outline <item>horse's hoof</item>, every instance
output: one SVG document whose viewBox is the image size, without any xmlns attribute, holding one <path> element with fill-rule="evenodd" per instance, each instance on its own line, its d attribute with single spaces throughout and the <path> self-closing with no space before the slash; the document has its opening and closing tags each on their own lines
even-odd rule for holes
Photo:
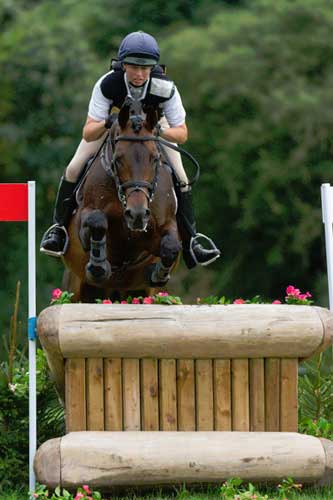
<svg viewBox="0 0 333 500">
<path fill-rule="evenodd" d="M 165 280 L 154 281 L 153 279 L 152 279 L 155 273 L 158 264 L 151 264 L 145 268 L 145 279 L 149 286 L 154 287 L 164 287 L 168 282 L 170 278 L 170 275 L 168 274 Z"/>
<path fill-rule="evenodd" d="M 93 265 L 89 263 L 86 266 L 86 278 L 88 283 L 92 285 L 94 285 L 99 284 L 97 285 L 104 284 L 111 276 L 111 267 L 108 261 L 106 261 L 102 266 L 98 265 Z"/>
</svg>

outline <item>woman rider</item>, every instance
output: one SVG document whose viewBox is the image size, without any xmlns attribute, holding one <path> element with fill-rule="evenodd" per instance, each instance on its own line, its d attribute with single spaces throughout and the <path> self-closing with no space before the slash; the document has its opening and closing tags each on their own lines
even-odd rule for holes
<svg viewBox="0 0 333 500">
<path fill-rule="evenodd" d="M 148 104 L 160 107 L 163 113 L 160 123 L 161 129 L 160 134 L 162 138 L 173 143 L 186 143 L 188 134 L 185 118 L 186 114 L 178 91 L 174 83 L 165 76 L 162 69 L 158 64 L 160 53 L 159 47 L 155 39 L 149 34 L 140 31 L 128 34 L 121 42 L 118 53 L 119 66 L 100 77 L 95 84 L 89 104 L 88 115 L 83 130 L 83 137 L 71 161 L 65 170 L 59 186 L 54 213 L 54 225 L 49 228 L 44 235 L 41 244 L 41 251 L 53 255 L 63 255 L 66 239 L 66 230 L 73 211 L 73 193 L 87 160 L 96 153 L 103 142 L 107 133 L 112 124 L 109 113 L 112 106 L 120 109 L 127 96 L 142 101 L 143 106 Z M 197 236 L 191 191 L 179 152 L 166 147 L 166 156 L 171 162 L 176 174 L 180 188 L 176 190 L 178 201 L 178 220 L 181 226 L 183 249 L 183 257 L 189 269 L 198 264 L 207 265 L 219 256 L 220 252 L 211 240 L 203 235 Z M 208 242 L 208 249 L 199 243 L 199 239 Z"/>
</svg>

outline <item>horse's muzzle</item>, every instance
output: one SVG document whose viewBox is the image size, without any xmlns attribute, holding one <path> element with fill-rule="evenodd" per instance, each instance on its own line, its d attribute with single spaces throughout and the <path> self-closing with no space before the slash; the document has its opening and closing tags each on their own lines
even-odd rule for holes
<svg viewBox="0 0 333 500">
<path fill-rule="evenodd" d="M 124 215 L 128 228 L 132 231 L 145 231 L 149 221 L 150 215 L 150 209 L 142 207 L 143 208 L 126 208 Z"/>
</svg>

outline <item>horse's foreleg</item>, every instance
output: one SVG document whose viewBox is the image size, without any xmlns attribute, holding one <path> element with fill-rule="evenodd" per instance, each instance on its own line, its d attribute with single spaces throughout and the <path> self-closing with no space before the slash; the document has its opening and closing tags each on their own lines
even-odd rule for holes
<svg viewBox="0 0 333 500">
<path fill-rule="evenodd" d="M 160 261 L 152 267 L 151 266 L 150 283 L 153 286 L 162 286 L 166 284 L 170 278 L 170 273 L 171 269 L 176 261 L 180 250 L 180 243 L 178 238 L 178 234 L 174 231 L 170 231 L 163 236 L 161 240 L 160 251 Z"/>
<path fill-rule="evenodd" d="M 86 266 L 86 277 L 88 283 L 96 286 L 100 286 L 111 277 L 111 267 L 106 255 L 106 234 L 108 226 L 106 215 L 101 210 L 92 210 L 82 219 L 82 233 L 87 239 L 87 234 L 89 234 L 89 246 L 90 250 L 89 261 Z"/>
</svg>

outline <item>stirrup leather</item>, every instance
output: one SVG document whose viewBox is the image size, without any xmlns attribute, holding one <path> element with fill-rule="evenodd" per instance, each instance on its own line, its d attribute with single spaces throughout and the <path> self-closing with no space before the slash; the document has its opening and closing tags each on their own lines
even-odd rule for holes
<svg viewBox="0 0 333 500">
<path fill-rule="evenodd" d="M 205 235 L 201 233 L 197 233 L 194 237 L 192 235 L 190 242 L 189 248 L 191 256 L 196 264 L 197 265 L 207 266 L 208 265 L 213 262 L 220 257 L 220 251 L 216 246 L 212 239 Z M 199 262 L 197 259 L 193 249 L 195 243 L 200 239 L 204 239 L 208 244 L 211 248 L 206 249 L 209 250 L 214 250 L 218 252 L 218 254 L 212 257 L 212 258 L 205 262 Z"/>
<path fill-rule="evenodd" d="M 42 238 L 41 242 L 45 241 L 44 240 L 51 231 L 56 227 L 64 232 L 65 237 L 65 241 L 63 247 L 63 249 L 57 252 L 57 251 L 50 250 L 46 249 L 43 248 L 41 244 L 40 248 L 40 252 L 52 256 L 56 257 L 60 257 L 64 255 L 66 253 L 69 243 L 69 236 L 67 230 L 65 226 L 61 226 L 58 224 L 53 224 L 52 226 L 47 229 Z"/>
</svg>

